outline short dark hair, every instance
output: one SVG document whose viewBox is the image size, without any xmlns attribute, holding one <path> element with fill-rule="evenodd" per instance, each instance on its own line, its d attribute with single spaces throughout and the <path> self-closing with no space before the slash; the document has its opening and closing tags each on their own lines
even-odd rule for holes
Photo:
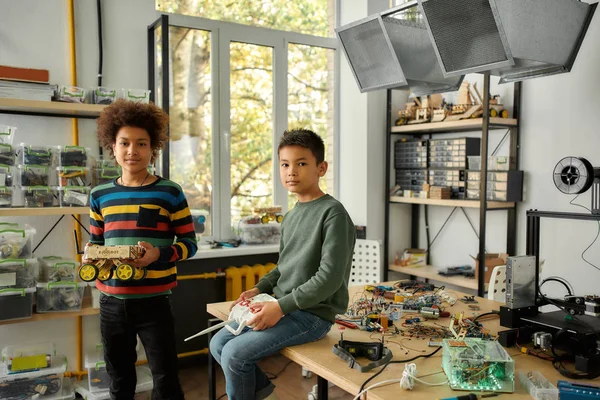
<svg viewBox="0 0 600 400">
<path fill-rule="evenodd" d="M 97 133 L 101 146 L 107 149 L 110 155 L 114 157 L 112 146 L 116 141 L 116 136 L 120 129 L 126 126 L 140 128 L 146 130 L 150 137 L 150 143 L 154 160 L 158 155 L 159 151 L 163 148 L 164 142 L 169 139 L 166 134 L 168 129 L 169 119 L 168 115 L 159 107 L 151 103 L 147 104 L 120 99 L 115 102 L 104 109 L 97 121 Z"/>
<path fill-rule="evenodd" d="M 278 148 L 278 154 L 283 147 L 290 146 L 300 146 L 308 149 L 312 152 L 316 159 L 318 164 L 324 162 L 325 148 L 323 139 L 316 133 L 308 129 L 298 128 L 299 129 L 286 130 L 281 137 Z"/>
</svg>

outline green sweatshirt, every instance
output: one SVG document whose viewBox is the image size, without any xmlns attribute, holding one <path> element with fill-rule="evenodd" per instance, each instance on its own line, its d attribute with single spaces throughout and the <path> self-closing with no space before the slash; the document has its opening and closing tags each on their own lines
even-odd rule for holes
<svg viewBox="0 0 600 400">
<path fill-rule="evenodd" d="M 263 293 L 274 293 L 284 314 L 288 314 L 296 310 L 304 310 L 324 319 L 334 322 L 336 314 L 345 313 L 349 304 L 348 283 L 355 242 L 355 227 L 347 212 L 341 203 L 329 195 L 325 195 L 315 200 L 303 203 L 298 202 L 295 207 L 286 214 L 282 223 L 279 261 L 277 267 L 263 277 L 255 286 Z"/>
</svg>

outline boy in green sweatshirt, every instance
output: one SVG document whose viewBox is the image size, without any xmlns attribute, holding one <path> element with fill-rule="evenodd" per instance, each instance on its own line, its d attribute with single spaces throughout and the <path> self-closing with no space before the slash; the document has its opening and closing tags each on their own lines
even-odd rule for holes
<svg viewBox="0 0 600 400">
<path fill-rule="evenodd" d="M 316 133 L 304 128 L 284 132 L 278 148 L 281 181 L 285 188 L 297 196 L 298 202 L 285 216 L 281 228 L 280 254 L 277 267 L 263 277 L 253 289 L 243 292 L 233 305 L 262 293 L 273 294 L 277 301 L 252 304 L 254 318 L 238 337 L 225 330 L 219 331 L 210 342 L 210 352 L 223 369 L 226 380 L 226 392 L 230 400 L 242 400 L 274 398 L 274 386 L 256 364 L 259 360 L 288 346 L 297 345 L 321 339 L 328 333 L 335 320 L 336 314 L 345 312 L 349 303 L 348 283 L 355 240 L 355 226 L 341 203 L 320 189 L 318 180 L 325 175 L 328 165 L 324 158 L 324 142 Z"/>
</svg>

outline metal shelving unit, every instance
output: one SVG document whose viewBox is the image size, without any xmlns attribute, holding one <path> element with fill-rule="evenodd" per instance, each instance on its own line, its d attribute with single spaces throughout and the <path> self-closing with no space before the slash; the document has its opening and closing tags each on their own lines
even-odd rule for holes
<svg viewBox="0 0 600 400">
<path fill-rule="evenodd" d="M 507 254 L 514 255 L 516 251 L 516 227 L 517 209 L 518 203 L 488 201 L 485 195 L 481 196 L 479 200 L 444 200 L 392 197 L 390 195 L 392 135 L 396 134 L 417 136 L 470 131 L 481 131 L 481 169 L 483 178 L 487 176 L 488 140 L 490 130 L 499 129 L 508 129 L 510 148 L 509 155 L 510 161 L 509 170 L 518 170 L 519 166 L 518 152 L 519 146 L 519 125 L 521 90 L 521 82 L 516 82 L 513 88 L 513 119 L 490 118 L 485 111 L 482 118 L 470 119 L 448 122 L 428 123 L 412 125 L 394 126 L 391 113 L 392 107 L 392 89 L 387 89 L 387 116 L 386 161 L 385 212 L 384 263 L 387 267 L 384 273 L 384 280 L 388 279 L 388 271 L 393 270 L 389 262 L 389 255 L 390 204 L 395 203 L 411 204 L 412 211 L 411 232 L 411 247 L 415 248 L 419 247 L 419 225 L 420 205 L 468 208 L 476 208 L 480 209 L 479 228 L 479 262 L 478 279 L 476 287 L 480 297 L 484 295 L 486 283 L 484 279 L 486 231 L 486 219 L 487 211 L 498 210 L 507 210 Z M 489 110 L 489 96 L 490 78 L 489 74 L 484 74 L 483 101 L 483 110 Z M 482 179 L 480 193 L 487 193 L 487 179 Z"/>
</svg>

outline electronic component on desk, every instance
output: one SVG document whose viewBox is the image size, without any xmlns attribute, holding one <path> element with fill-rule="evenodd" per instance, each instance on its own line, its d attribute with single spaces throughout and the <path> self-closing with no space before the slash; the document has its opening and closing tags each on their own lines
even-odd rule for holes
<svg viewBox="0 0 600 400">
<path fill-rule="evenodd" d="M 333 346 L 332 351 L 335 355 L 348 362 L 349 367 L 359 370 L 361 372 L 366 372 L 389 362 L 393 356 L 392 352 L 386 347 L 384 346 L 383 337 L 381 342 L 368 342 L 348 341 L 343 339 L 343 333 L 339 342 Z M 360 365 L 356 360 L 356 357 L 363 357 L 372 362 L 365 366 Z"/>
<path fill-rule="evenodd" d="M 535 347 L 538 347 L 544 350 L 548 350 L 551 348 L 552 342 L 552 334 L 545 332 L 535 332 L 533 335 L 533 343 Z"/>
<path fill-rule="evenodd" d="M 459 300 L 462 301 L 464 303 L 469 304 L 474 303 L 478 303 L 477 299 L 476 301 L 474 295 L 471 296 L 462 296 L 464 297 Z"/>
<path fill-rule="evenodd" d="M 595 295 L 587 295 L 589 296 L 584 296 L 584 303 L 586 307 L 585 314 L 588 315 L 598 317 L 600 316 L 600 297 Z"/>
<path fill-rule="evenodd" d="M 440 316 L 440 311 L 438 308 L 428 307 L 423 307 L 420 309 L 420 313 L 424 318 L 429 319 L 438 319 Z"/>
<path fill-rule="evenodd" d="M 535 282 L 536 260 L 535 256 L 516 256 L 514 257 L 508 257 L 506 261 L 506 306 L 511 309 L 535 306 Z"/>
<path fill-rule="evenodd" d="M 438 341 L 428 341 L 428 346 L 431 347 L 440 347 L 442 346 L 442 342 Z"/>
<path fill-rule="evenodd" d="M 600 387 L 592 385 L 586 384 L 579 384 L 561 380 L 558 380 L 558 385 L 557 383 L 560 399 L 563 400 L 574 400 L 597 399 L 600 395 Z"/>
<path fill-rule="evenodd" d="M 490 341 L 473 338 L 464 339 L 443 339 L 443 348 L 442 365 L 449 382 L 451 388 L 457 390 L 504 392 L 512 393 L 514 389 L 514 362 L 503 347 L 496 341 Z"/>
</svg>

